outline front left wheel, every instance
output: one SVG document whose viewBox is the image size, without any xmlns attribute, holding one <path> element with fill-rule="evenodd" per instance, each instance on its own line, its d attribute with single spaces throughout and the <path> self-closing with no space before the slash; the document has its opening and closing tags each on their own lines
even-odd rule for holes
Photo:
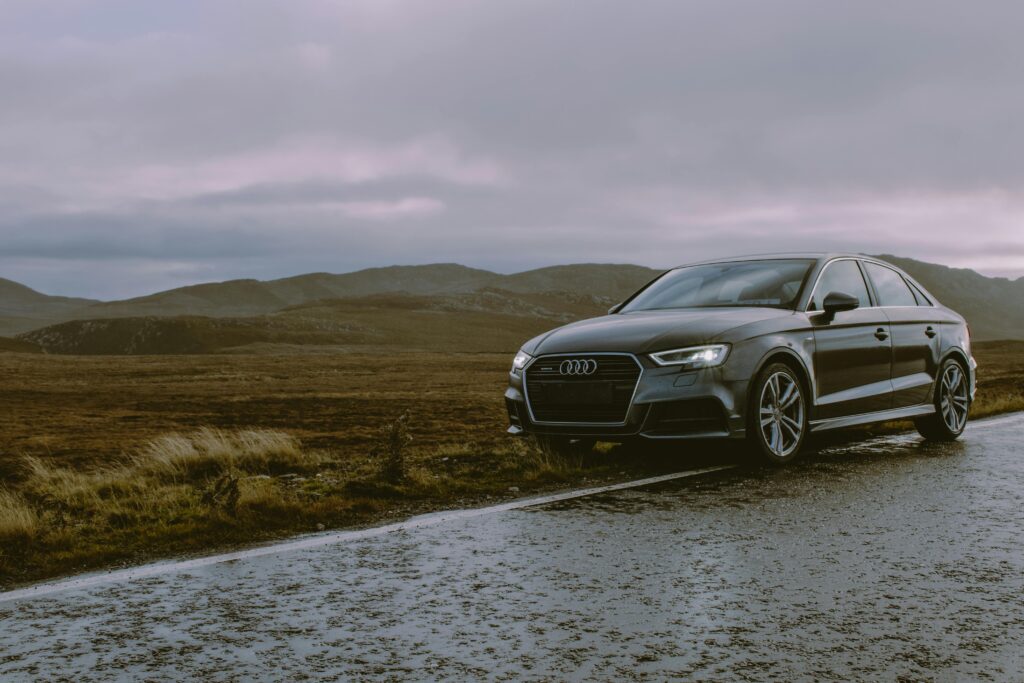
<svg viewBox="0 0 1024 683">
<path fill-rule="evenodd" d="M 791 367 L 783 363 L 774 363 L 763 369 L 752 386 L 752 399 L 747 431 L 747 437 L 754 452 L 772 465 L 783 465 L 797 458 L 802 449 L 808 429 L 808 416 L 807 401 L 800 378 Z"/>
</svg>

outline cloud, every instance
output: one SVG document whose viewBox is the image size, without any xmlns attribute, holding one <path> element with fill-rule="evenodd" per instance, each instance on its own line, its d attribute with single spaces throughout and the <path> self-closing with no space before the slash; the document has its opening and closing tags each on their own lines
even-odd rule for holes
<svg viewBox="0 0 1024 683">
<path fill-rule="evenodd" d="M 499 166 L 488 161 L 467 158 L 452 145 L 441 139 L 425 138 L 398 145 L 381 146 L 358 142 L 339 142 L 328 139 L 309 139 L 287 140 L 272 147 L 193 163 L 153 164 L 118 171 L 103 183 L 112 187 L 117 196 L 156 199 L 179 198 L 241 189 L 255 185 L 313 181 L 333 181 L 343 184 L 354 184 L 405 176 L 441 179 L 455 184 L 478 185 L 499 185 L 507 181 L 507 175 Z"/>
<path fill-rule="evenodd" d="M 436 213 L 444 209 L 444 203 L 434 199 L 421 197 L 410 197 L 391 202 L 373 201 L 347 202 L 340 203 L 338 206 L 342 212 L 351 217 L 375 220 L 383 220 L 402 217 Z"/>
<path fill-rule="evenodd" d="M 662 265 L 734 251 L 828 248 L 894 252 L 1002 274 L 1023 275 L 1024 91 L 1019 86 L 1024 5 L 994 1 L 982 12 L 964 3 L 911 0 L 894 6 L 790 0 L 772 3 L 656 0 L 639 4 L 592 0 L 583 12 L 576 3 L 383 0 L 326 1 L 196 0 L 142 6 L 129 0 L 70 0 L 48 4 L 15 0 L 0 6 L 0 273 L 17 275 L 36 287 L 111 292 L 115 280 L 132 293 L 207 274 L 218 279 L 440 259 L 508 270 L 569 260 L 634 261 Z"/>
</svg>

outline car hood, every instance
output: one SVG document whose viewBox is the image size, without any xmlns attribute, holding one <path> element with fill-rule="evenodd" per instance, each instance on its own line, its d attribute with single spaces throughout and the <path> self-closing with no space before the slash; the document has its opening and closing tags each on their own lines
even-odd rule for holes
<svg viewBox="0 0 1024 683">
<path fill-rule="evenodd" d="M 610 315 L 584 320 L 555 329 L 528 342 L 523 349 L 532 355 L 559 353 L 606 351 L 645 353 L 719 341 L 729 341 L 720 337 L 723 333 L 745 325 L 775 318 L 791 316 L 791 310 L 756 307 L 737 307 L 733 308 L 701 308 L 634 312 Z"/>
</svg>

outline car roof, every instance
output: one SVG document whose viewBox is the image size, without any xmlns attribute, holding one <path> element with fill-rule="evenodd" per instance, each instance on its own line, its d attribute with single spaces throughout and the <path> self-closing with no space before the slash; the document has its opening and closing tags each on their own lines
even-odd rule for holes
<svg viewBox="0 0 1024 683">
<path fill-rule="evenodd" d="M 928 299 L 935 305 L 940 305 L 936 297 L 918 281 L 899 267 L 882 259 L 861 253 L 841 252 L 780 252 L 776 253 L 767 253 L 743 255 L 698 261 L 677 266 L 671 270 L 688 266 L 735 262 L 740 261 L 803 259 L 815 259 L 822 268 L 826 262 L 841 258 L 849 258 L 882 264 L 897 271 L 925 294 Z"/>
<path fill-rule="evenodd" d="M 886 262 L 869 255 L 845 252 L 809 252 L 785 252 L 750 254 L 702 260 L 679 265 L 675 268 L 688 266 L 743 261 L 768 260 L 803 259 L 812 259 L 823 262 L 837 258 L 857 258 L 882 263 Z"/>
</svg>

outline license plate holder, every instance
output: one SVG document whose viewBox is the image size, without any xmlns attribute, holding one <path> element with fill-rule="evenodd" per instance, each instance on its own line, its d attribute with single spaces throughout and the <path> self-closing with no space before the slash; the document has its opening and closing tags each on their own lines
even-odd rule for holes
<svg viewBox="0 0 1024 683">
<path fill-rule="evenodd" d="M 551 383 L 546 386 L 544 393 L 548 403 L 559 406 L 607 406 L 614 402 L 613 386 L 607 382 L 595 382 L 578 381 L 574 382 L 565 382 Z"/>
</svg>

